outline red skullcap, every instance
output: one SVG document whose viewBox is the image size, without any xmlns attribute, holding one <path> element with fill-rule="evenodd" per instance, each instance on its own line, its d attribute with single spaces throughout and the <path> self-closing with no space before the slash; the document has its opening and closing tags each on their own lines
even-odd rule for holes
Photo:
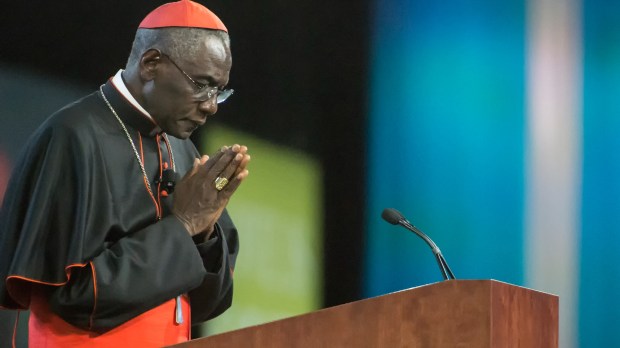
<svg viewBox="0 0 620 348">
<path fill-rule="evenodd" d="M 160 6 L 148 14 L 139 25 L 140 28 L 184 27 L 214 29 L 228 32 L 222 21 L 211 11 L 202 5 L 189 0 L 182 0 L 176 2 L 168 3 Z"/>
</svg>

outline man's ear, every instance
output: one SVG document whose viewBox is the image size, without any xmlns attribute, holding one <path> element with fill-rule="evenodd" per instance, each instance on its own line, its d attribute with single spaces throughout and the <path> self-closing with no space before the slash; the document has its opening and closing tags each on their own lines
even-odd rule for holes
<svg viewBox="0 0 620 348">
<path fill-rule="evenodd" d="M 160 51 L 156 49 L 149 49 L 141 57 L 139 66 L 140 70 L 140 76 L 143 81 L 149 81 L 153 80 L 157 76 L 158 68 L 162 61 L 162 55 Z"/>
</svg>

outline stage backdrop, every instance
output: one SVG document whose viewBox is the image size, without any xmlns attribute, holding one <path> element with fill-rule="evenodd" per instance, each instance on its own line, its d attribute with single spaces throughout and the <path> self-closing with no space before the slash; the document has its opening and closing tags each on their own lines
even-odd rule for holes
<svg viewBox="0 0 620 348">
<path fill-rule="evenodd" d="M 524 284 L 523 256 L 524 178 L 525 84 L 524 9 L 522 1 L 413 1 L 385 0 L 376 2 L 372 59 L 372 88 L 368 151 L 370 164 L 368 185 L 369 194 L 367 255 L 365 285 L 367 295 L 374 295 L 441 280 L 441 275 L 430 250 L 421 240 L 405 230 L 388 224 L 380 219 L 382 208 L 393 207 L 401 211 L 414 224 L 434 238 L 458 278 L 492 278 L 518 284 Z"/>
<path fill-rule="evenodd" d="M 620 339 L 614 334 L 620 313 L 620 267 L 615 257 L 620 244 L 620 39 L 620 3 L 607 1 L 553 0 L 462 0 L 440 1 L 404 0 L 375 0 L 374 5 L 368 157 L 369 161 L 365 294 L 371 296 L 442 280 L 429 248 L 413 234 L 380 220 L 382 208 L 395 207 L 434 238 L 458 278 L 496 279 L 560 295 L 560 347 L 620 347 Z"/>
<path fill-rule="evenodd" d="M 580 246 L 579 271 L 579 325 L 580 341 L 582 347 L 605 347 L 620 346 L 620 337 L 617 333 L 617 324 L 620 318 L 620 266 L 617 257 L 620 246 L 620 150 L 620 64 L 620 2 L 599 0 L 583 0 L 583 55 L 584 59 L 583 130 L 583 190 Z"/>
</svg>

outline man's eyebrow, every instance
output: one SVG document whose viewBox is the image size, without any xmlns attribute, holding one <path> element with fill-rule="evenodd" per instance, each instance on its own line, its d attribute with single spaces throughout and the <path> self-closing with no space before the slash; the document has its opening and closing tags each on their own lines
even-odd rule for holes
<svg viewBox="0 0 620 348">
<path fill-rule="evenodd" d="M 198 75 L 195 77 L 196 81 L 204 84 L 202 81 L 208 81 L 205 83 L 209 86 L 213 86 L 218 85 L 218 83 L 214 77 L 208 74 L 204 74 L 202 75 Z"/>
</svg>

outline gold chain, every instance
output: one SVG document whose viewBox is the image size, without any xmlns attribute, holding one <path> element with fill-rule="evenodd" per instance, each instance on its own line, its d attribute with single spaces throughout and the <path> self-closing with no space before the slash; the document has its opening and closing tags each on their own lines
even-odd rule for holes
<svg viewBox="0 0 620 348">
<path fill-rule="evenodd" d="M 125 125 L 120 118 L 108 100 L 103 92 L 103 85 L 101 85 L 99 89 L 102 96 L 106 104 L 113 114 L 123 129 L 126 136 L 129 141 L 139 165 L 147 185 L 147 189 L 149 193 L 153 198 L 155 197 L 151 188 L 150 182 L 149 180 L 140 156 L 134 143 Z M 166 141 L 169 145 L 170 152 L 173 169 L 176 172 L 174 157 L 172 147 L 167 138 L 165 132 L 163 135 L 166 139 Z M 158 214 L 158 218 L 160 218 L 159 213 Z"/>
</svg>

